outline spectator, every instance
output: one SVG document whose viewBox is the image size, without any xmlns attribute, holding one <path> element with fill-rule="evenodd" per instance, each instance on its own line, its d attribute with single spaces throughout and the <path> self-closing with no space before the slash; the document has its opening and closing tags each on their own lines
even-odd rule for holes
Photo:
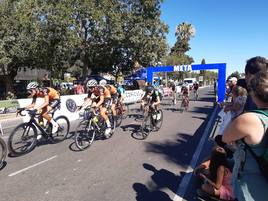
<svg viewBox="0 0 268 201">
<path fill-rule="evenodd" d="M 253 75 L 259 72 L 260 71 L 265 71 L 265 73 L 268 69 L 268 61 L 264 57 L 256 56 L 258 57 L 254 57 L 248 60 L 245 67 L 245 80 L 246 84 L 248 84 Z M 253 110 L 257 108 L 256 104 L 252 101 L 252 99 L 250 95 L 248 95 L 247 101 L 245 105 L 244 110 L 245 111 Z"/>
<path fill-rule="evenodd" d="M 212 151 L 210 159 L 204 163 L 203 163 L 196 169 L 195 170 L 196 175 L 204 179 L 204 184 L 202 184 L 201 188 L 202 189 L 197 191 L 198 193 L 201 197 L 206 196 L 206 194 L 219 198 L 222 200 L 234 200 L 233 189 L 232 191 L 231 180 L 232 174 L 230 169 L 228 167 L 227 159 L 225 150 L 219 146 L 215 146 Z M 199 170 L 203 168 L 202 167 L 207 170 L 205 174 Z"/>
<path fill-rule="evenodd" d="M 85 91 L 84 87 L 80 81 L 76 87 L 75 86 L 74 93 L 77 94 L 81 94 L 85 93 Z"/>
<path fill-rule="evenodd" d="M 218 78 L 217 81 L 214 77 L 214 93 L 217 97 L 218 89 Z"/>
<path fill-rule="evenodd" d="M 230 103 L 227 103 L 227 104 L 224 109 L 225 113 L 226 112 L 230 111 L 231 113 L 231 118 L 233 119 L 239 115 L 243 112 L 244 106 L 246 102 L 247 97 L 247 93 L 246 89 L 240 86 L 234 86 L 232 90 L 232 100 L 234 100 Z"/>
<path fill-rule="evenodd" d="M 234 154 L 233 180 L 234 192 L 239 201 L 242 200 L 250 201 L 257 200 L 265 200 L 268 196 L 268 183 L 262 175 L 260 171 L 257 163 L 251 154 L 244 147 L 244 143 L 240 141 L 243 139 L 257 155 L 263 154 L 268 144 L 268 134 L 265 136 L 268 126 L 268 119 L 265 115 L 252 112 L 248 112 L 239 116 L 232 122 L 229 125 L 224 131 L 223 137 L 223 141 L 228 144 L 236 143 L 238 147 Z M 258 108 L 268 112 L 268 76 L 267 72 L 258 72 L 247 81 L 247 83 L 252 99 L 256 104 Z"/>
<path fill-rule="evenodd" d="M 227 102 L 231 102 L 232 100 L 232 91 L 234 86 L 236 86 L 237 82 L 237 78 L 235 77 L 231 77 L 230 79 L 229 77 L 228 84 L 228 89 L 226 90 L 226 94 L 227 98 L 226 96 Z"/>
<path fill-rule="evenodd" d="M 225 116 L 224 115 L 223 120 L 220 126 L 219 133 L 220 134 L 215 137 L 215 142 L 220 146 L 226 149 L 224 150 L 227 152 L 228 158 L 232 157 L 232 152 L 224 142 L 222 142 L 222 135 L 227 125 L 235 118 L 243 112 L 244 107 L 247 97 L 247 93 L 246 89 L 240 86 L 235 86 L 232 91 L 232 97 L 233 101 L 230 103 L 227 102 L 222 104 L 227 104 L 224 109 L 225 115 L 230 115 L 230 117 L 229 118 Z"/>
</svg>

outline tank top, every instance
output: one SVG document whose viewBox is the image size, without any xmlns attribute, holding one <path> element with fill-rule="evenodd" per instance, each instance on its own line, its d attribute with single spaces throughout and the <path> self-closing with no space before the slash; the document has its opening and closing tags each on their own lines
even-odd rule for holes
<svg viewBox="0 0 268 201">
<path fill-rule="evenodd" d="M 233 185 L 235 194 L 239 201 L 241 200 L 250 201 L 266 200 L 268 197 L 268 183 L 262 175 L 260 171 L 257 163 L 249 151 L 245 151 L 244 145 L 241 141 L 238 147 L 234 154 L 234 160 L 235 162 L 233 170 Z M 268 146 L 268 136 L 266 133 L 262 139 L 260 143 L 256 145 L 249 145 L 254 152 L 258 155 L 261 155 Z M 268 117 L 262 114 L 255 113 L 261 121 L 263 125 L 265 132 L 268 128 Z M 241 172 L 241 161 L 245 161 L 244 166 Z M 238 175 L 240 171 L 240 177 Z M 268 112 L 267 110 L 264 112 Z"/>
</svg>

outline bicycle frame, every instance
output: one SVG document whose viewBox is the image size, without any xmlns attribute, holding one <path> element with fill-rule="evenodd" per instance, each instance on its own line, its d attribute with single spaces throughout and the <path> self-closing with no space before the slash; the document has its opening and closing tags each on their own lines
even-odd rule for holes
<svg viewBox="0 0 268 201">
<path fill-rule="evenodd" d="M 41 130 L 41 132 L 44 137 L 48 137 L 50 134 L 47 132 L 46 131 L 44 128 L 39 125 L 35 118 L 37 115 L 31 115 L 31 119 L 30 120 L 27 124 L 29 127 L 29 125 L 33 125 L 37 128 L 38 128 L 40 132 Z"/>
</svg>

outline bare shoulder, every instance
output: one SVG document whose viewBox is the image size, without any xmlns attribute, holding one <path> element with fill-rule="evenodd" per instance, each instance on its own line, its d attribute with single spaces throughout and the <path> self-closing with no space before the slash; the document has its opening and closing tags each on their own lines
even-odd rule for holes
<svg viewBox="0 0 268 201">
<path fill-rule="evenodd" d="M 243 123 L 244 126 L 251 126 L 252 124 L 257 125 L 261 125 L 261 121 L 260 120 L 256 114 L 256 113 L 251 112 L 247 112 L 247 113 L 242 114 L 235 119 L 234 122 L 241 123 Z"/>
</svg>

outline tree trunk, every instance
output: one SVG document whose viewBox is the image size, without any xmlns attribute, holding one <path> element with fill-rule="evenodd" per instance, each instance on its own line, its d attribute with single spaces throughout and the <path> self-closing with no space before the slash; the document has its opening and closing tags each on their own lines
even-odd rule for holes
<svg viewBox="0 0 268 201">
<path fill-rule="evenodd" d="M 1 75 L 0 77 L 0 81 L 3 81 L 5 90 L 5 94 L 7 94 L 9 91 L 13 93 L 15 92 L 14 90 L 13 81 L 12 77 L 8 75 Z"/>
</svg>

